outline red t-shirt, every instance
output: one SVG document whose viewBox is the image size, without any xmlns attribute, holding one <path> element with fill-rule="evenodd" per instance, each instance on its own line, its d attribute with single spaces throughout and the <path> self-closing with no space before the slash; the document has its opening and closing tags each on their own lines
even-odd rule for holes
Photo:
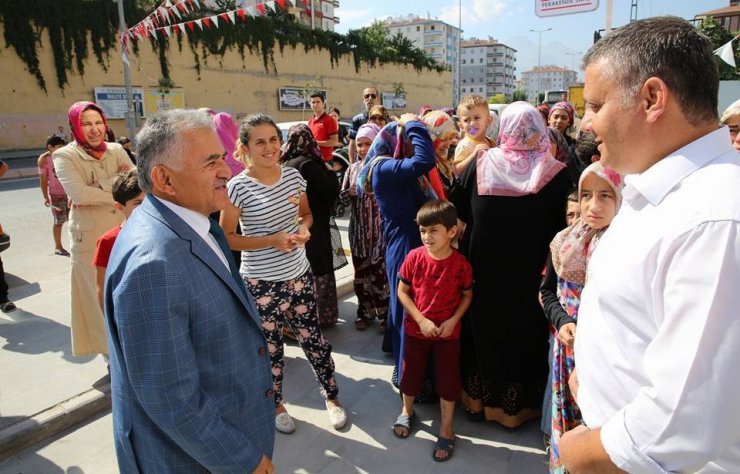
<svg viewBox="0 0 740 474">
<path fill-rule="evenodd" d="M 473 281 L 472 268 L 466 258 L 458 251 L 454 249 L 451 255 L 442 260 L 437 260 L 428 255 L 426 248 L 422 246 L 412 250 L 405 259 L 399 272 L 400 279 L 411 288 L 410 294 L 416 306 L 423 315 L 438 326 L 447 319 L 451 318 L 460 303 L 463 291 L 471 288 Z M 441 338 L 428 338 L 423 335 L 418 325 L 407 313 L 404 318 L 404 325 L 406 334 L 412 337 L 424 339 L 443 339 Z M 451 336 L 444 339 L 458 339 L 460 332 L 460 324 L 458 323 Z"/>
<path fill-rule="evenodd" d="M 115 241 L 121 230 L 121 226 L 119 225 L 106 232 L 98 239 L 95 252 L 92 263 L 96 267 L 102 267 L 104 268 L 108 266 L 110 255 Z"/>
<path fill-rule="evenodd" d="M 308 125 L 311 130 L 314 137 L 317 141 L 322 141 L 329 140 L 332 134 L 338 134 L 338 124 L 334 118 L 324 112 L 319 118 L 313 116 L 308 120 Z M 329 162 L 332 158 L 333 147 L 320 146 L 324 162 Z"/>
</svg>

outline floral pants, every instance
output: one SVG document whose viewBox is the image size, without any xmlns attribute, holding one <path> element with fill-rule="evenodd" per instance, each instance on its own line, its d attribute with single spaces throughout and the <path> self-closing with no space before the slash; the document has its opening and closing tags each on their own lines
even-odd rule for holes
<svg viewBox="0 0 740 474">
<path fill-rule="evenodd" d="M 322 394 L 327 399 L 336 399 L 338 391 L 334 373 L 335 367 L 331 354 L 332 346 L 322 335 L 317 316 L 313 277 L 310 271 L 298 278 L 284 281 L 271 281 L 251 279 L 241 275 L 254 298 L 262 320 L 262 328 L 267 341 L 271 364 L 275 407 L 283 404 L 283 370 L 284 366 L 283 325 L 286 324 L 296 337 L 314 372 Z"/>
</svg>

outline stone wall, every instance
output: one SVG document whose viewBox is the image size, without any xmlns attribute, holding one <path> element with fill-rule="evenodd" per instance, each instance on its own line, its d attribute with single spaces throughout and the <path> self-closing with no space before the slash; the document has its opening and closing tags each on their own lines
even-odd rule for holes
<svg viewBox="0 0 740 474">
<path fill-rule="evenodd" d="M 343 119 L 347 120 L 362 109 L 361 91 L 368 85 L 375 85 L 381 92 L 392 92 L 395 84 L 401 83 L 407 94 L 407 111 L 417 111 L 424 103 L 443 108 L 451 105 L 452 76 L 450 72 L 416 71 L 413 67 L 395 64 L 370 68 L 365 63 L 358 74 L 351 56 L 344 56 L 332 67 L 328 51 L 304 51 L 301 45 L 295 50 L 287 46 L 282 55 L 276 45 L 275 58 L 277 73 L 265 71 L 260 54 L 255 50 L 251 56 L 247 49 L 244 62 L 237 51 L 230 51 L 222 58 L 211 55 L 201 66 L 200 76 L 195 71 L 193 53 L 184 39 L 182 53 L 178 50 L 176 42 L 172 40 L 168 53 L 171 80 L 184 90 L 186 108 L 210 107 L 214 110 L 240 114 L 262 111 L 272 115 L 276 121 L 290 121 L 307 119 L 311 112 L 293 111 L 278 111 L 278 87 L 317 87 L 328 91 L 328 106 L 336 106 L 342 111 Z M 39 57 L 48 92 L 44 94 L 13 49 L 0 48 L 0 70 L 3 75 L 0 88 L 0 150 L 42 148 L 46 137 L 63 124 L 67 130 L 66 112 L 70 104 L 79 100 L 93 100 L 93 87 L 124 85 L 120 52 L 111 49 L 108 71 L 103 70 L 90 52 L 83 76 L 69 74 L 70 84 L 61 91 L 57 86 L 48 36 L 43 32 Z M 156 87 L 157 81 L 162 76 L 157 57 L 148 43 L 141 43 L 139 56 L 131 55 L 132 85 L 140 87 Z M 125 120 L 111 120 L 110 124 L 116 136 L 127 134 Z"/>
</svg>

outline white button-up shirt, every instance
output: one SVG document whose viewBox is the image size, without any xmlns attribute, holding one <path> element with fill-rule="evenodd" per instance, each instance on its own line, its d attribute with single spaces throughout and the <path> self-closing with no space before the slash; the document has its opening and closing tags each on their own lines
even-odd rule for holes
<svg viewBox="0 0 740 474">
<path fill-rule="evenodd" d="M 721 472 L 740 473 L 740 155 L 732 147 L 726 126 L 685 146 L 639 175 L 626 176 L 622 206 L 589 262 L 587 284 L 582 295 L 575 346 L 576 365 L 580 383 L 578 402 L 588 427 L 602 427 L 601 440 L 612 461 L 623 470 L 634 473 L 691 472 Z"/>
</svg>

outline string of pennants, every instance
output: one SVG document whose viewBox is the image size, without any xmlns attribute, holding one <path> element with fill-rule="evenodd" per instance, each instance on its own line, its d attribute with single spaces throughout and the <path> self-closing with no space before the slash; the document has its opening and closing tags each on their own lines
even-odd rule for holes
<svg viewBox="0 0 740 474">
<path fill-rule="evenodd" d="M 141 21 L 122 34 L 121 39 L 125 52 L 129 39 L 139 39 L 152 36 L 157 39 L 157 32 L 164 33 L 169 37 L 172 33 L 185 33 L 187 29 L 194 31 L 196 26 L 201 30 L 213 26 L 219 28 L 219 20 L 236 24 L 237 18 L 243 22 L 247 16 L 253 17 L 264 16 L 268 10 L 275 11 L 278 6 L 285 10 L 290 4 L 290 0 L 272 0 L 250 6 L 206 16 L 196 19 L 174 23 L 174 21 L 182 20 L 183 15 L 191 14 L 201 8 L 199 0 L 187 0 L 175 1 L 167 0 Z"/>
</svg>

